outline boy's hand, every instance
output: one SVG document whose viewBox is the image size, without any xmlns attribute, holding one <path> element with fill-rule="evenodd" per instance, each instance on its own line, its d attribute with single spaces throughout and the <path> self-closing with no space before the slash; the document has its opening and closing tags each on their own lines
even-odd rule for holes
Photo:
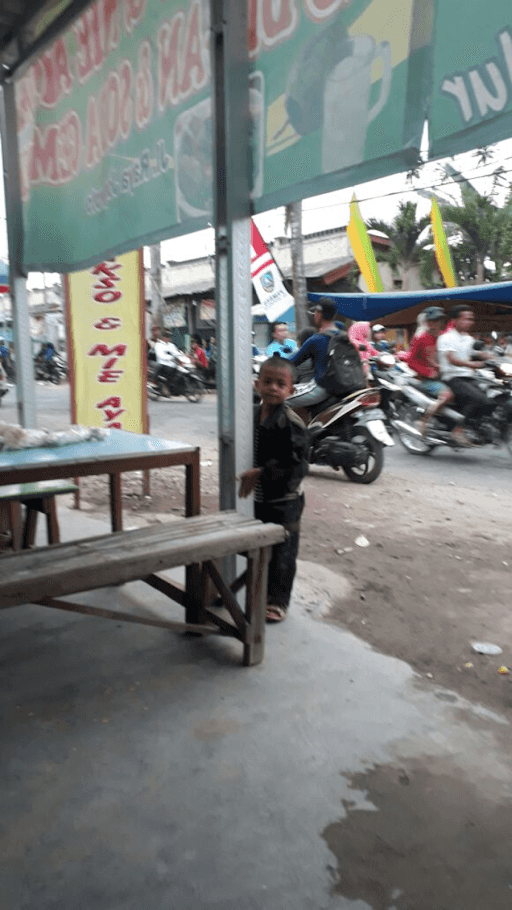
<svg viewBox="0 0 512 910">
<path fill-rule="evenodd" d="M 239 478 L 240 482 L 239 490 L 238 494 L 240 498 L 247 498 L 254 490 L 258 481 L 261 472 L 261 468 L 253 468 L 241 474 Z"/>
</svg>

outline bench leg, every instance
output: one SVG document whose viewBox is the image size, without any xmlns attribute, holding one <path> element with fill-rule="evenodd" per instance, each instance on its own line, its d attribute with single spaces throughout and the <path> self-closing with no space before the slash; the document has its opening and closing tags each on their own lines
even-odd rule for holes
<svg viewBox="0 0 512 910">
<path fill-rule="evenodd" d="M 47 530 L 48 540 L 49 544 L 56 544 L 60 542 L 60 533 L 57 515 L 56 500 L 54 496 L 49 497 L 45 497 L 42 502 L 44 514 L 46 515 Z"/>
<path fill-rule="evenodd" d="M 268 568 L 272 547 L 265 547 L 247 553 L 246 614 L 247 626 L 243 662 L 246 667 L 260 663 L 263 659 L 264 653 L 265 623 L 265 615 L 267 603 L 267 590 Z"/>
<path fill-rule="evenodd" d="M 25 503 L 26 512 L 23 536 L 23 549 L 27 549 L 33 546 L 35 539 L 37 526 L 38 512 L 42 510 L 38 506 L 39 500 L 34 500 Z"/>
<path fill-rule="evenodd" d="M 186 583 L 186 593 L 187 597 L 185 611 L 185 619 L 186 623 L 196 624 L 202 621 L 202 612 L 206 604 L 206 584 L 207 580 L 206 571 L 201 565 L 192 565 L 185 568 Z"/>
</svg>

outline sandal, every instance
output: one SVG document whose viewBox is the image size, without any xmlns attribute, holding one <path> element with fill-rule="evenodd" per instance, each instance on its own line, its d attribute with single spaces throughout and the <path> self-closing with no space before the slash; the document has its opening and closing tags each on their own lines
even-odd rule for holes
<svg viewBox="0 0 512 910">
<path fill-rule="evenodd" d="M 266 623 L 277 623 L 281 622 L 286 619 L 287 614 L 287 610 L 285 607 L 274 604 L 269 604 L 266 608 L 266 612 L 265 617 Z"/>
</svg>

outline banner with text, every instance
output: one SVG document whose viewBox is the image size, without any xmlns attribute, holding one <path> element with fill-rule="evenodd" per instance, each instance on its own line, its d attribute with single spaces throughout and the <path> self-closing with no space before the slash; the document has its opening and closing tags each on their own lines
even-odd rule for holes
<svg viewBox="0 0 512 910">
<path fill-rule="evenodd" d="M 147 432 L 146 364 L 145 353 L 143 274 L 142 251 L 134 251 L 102 262 L 89 269 L 66 276 L 66 312 L 68 335 L 68 357 L 70 369 L 72 421 L 83 425 L 116 428 L 139 433 Z"/>
<path fill-rule="evenodd" d="M 96 0 L 78 17 L 72 26 L 36 57 L 15 84 L 25 237 L 24 262 L 26 269 L 69 271 L 96 263 L 100 258 L 207 226 L 213 215 L 212 109 L 209 0 L 118 0 Z M 253 158 L 252 202 L 256 211 L 404 169 L 417 161 L 423 122 L 434 0 L 248 0 L 249 116 Z"/>
<path fill-rule="evenodd" d="M 451 0 L 438 3 L 433 59 L 433 90 L 429 122 L 430 158 L 448 156 L 507 139 L 512 135 L 512 30 L 509 0 L 489 0 L 483 5 L 480 0 Z"/>
<path fill-rule="evenodd" d="M 252 307 L 252 314 L 265 316 L 269 322 L 274 322 L 284 313 L 295 305 L 294 299 L 289 293 L 284 286 L 281 274 L 267 246 L 253 220 L 251 218 L 251 278 L 253 287 L 260 302 Z"/>
</svg>

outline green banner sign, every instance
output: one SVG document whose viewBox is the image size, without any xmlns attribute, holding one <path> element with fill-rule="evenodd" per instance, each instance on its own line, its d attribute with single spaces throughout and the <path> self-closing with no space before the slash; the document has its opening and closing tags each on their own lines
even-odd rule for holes
<svg viewBox="0 0 512 910">
<path fill-rule="evenodd" d="M 209 0 L 97 0 L 27 69 L 17 83 L 16 92 L 25 238 L 24 262 L 27 269 L 70 271 L 93 264 L 107 255 L 202 228 L 212 219 L 213 191 Z M 401 170 L 416 162 L 425 112 L 423 102 L 428 77 L 433 0 L 248 0 L 249 103 L 253 156 L 253 201 L 255 210 L 262 211 L 287 202 Z"/>
<path fill-rule="evenodd" d="M 489 0 L 484 4 L 479 0 L 445 0 L 438 5 L 433 54 L 433 91 L 429 123 L 430 157 L 435 158 L 459 153 L 508 138 L 512 135 L 512 30 L 509 1 L 505 0 Z"/>
</svg>

